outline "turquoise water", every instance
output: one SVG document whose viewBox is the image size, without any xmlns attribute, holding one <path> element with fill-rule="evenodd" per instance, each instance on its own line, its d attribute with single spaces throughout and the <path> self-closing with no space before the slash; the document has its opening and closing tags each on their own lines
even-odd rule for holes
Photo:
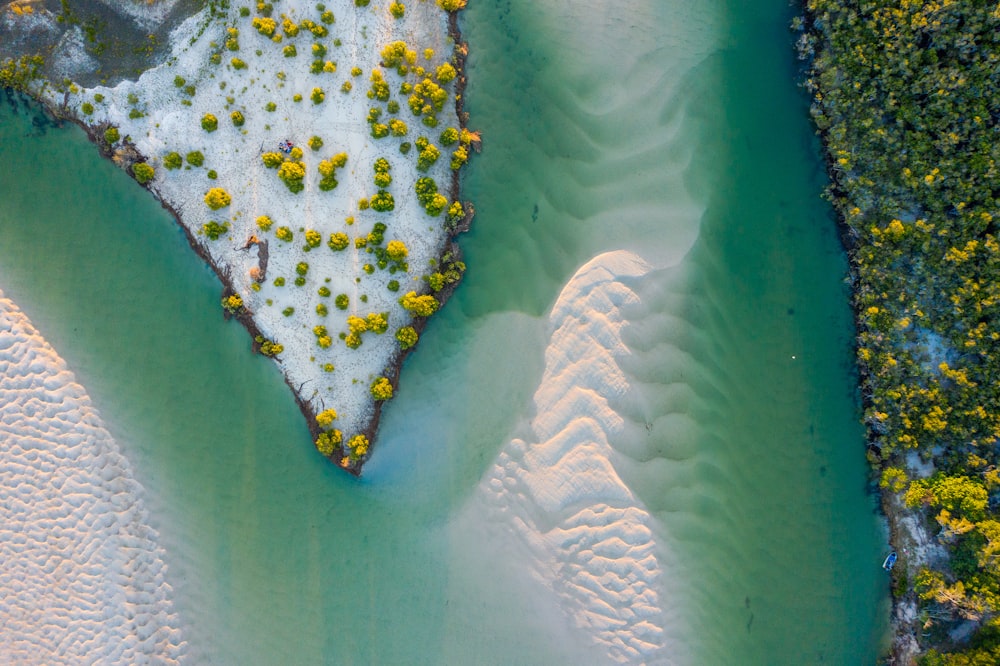
<svg viewBox="0 0 1000 666">
<path fill-rule="evenodd" d="M 595 2 L 474 4 L 463 21 L 471 45 L 469 108 L 486 144 L 467 176 L 467 191 L 480 213 L 464 242 L 471 271 L 452 303 L 435 319 L 403 373 L 403 387 L 382 424 L 380 449 L 360 482 L 348 478 L 315 455 L 294 403 L 274 366 L 250 354 L 247 334 L 218 313 L 219 286 L 157 203 L 98 155 L 75 128 L 38 130 L 26 108 L 0 110 L 0 287 L 22 308 L 78 375 L 146 487 L 195 663 L 595 663 L 601 660 L 519 561 L 462 529 L 480 518 L 470 506 L 482 475 L 530 413 L 548 339 L 546 312 L 577 268 L 601 252 L 626 248 L 656 267 L 631 285 L 641 301 L 627 309 L 623 336 L 633 353 L 622 365 L 633 389 L 613 405 L 627 424 L 616 444 L 618 472 L 652 514 L 665 549 L 662 600 L 674 628 L 658 661 L 719 664 L 872 663 L 884 631 L 886 582 L 878 568 L 883 546 L 866 480 L 853 388 L 845 267 L 828 209 L 817 199 L 824 181 L 788 46 L 785 3 L 723 4 L 637 3 L 626 12 Z"/>
</svg>

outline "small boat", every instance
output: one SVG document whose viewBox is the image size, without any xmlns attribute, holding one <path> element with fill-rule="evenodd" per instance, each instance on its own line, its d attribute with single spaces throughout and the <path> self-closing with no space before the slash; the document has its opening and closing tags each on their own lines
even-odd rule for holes
<svg viewBox="0 0 1000 666">
<path fill-rule="evenodd" d="M 897 560 L 897 553 L 893 550 L 886 558 L 883 563 L 882 568 L 887 571 L 891 571 L 893 567 Z"/>
</svg>

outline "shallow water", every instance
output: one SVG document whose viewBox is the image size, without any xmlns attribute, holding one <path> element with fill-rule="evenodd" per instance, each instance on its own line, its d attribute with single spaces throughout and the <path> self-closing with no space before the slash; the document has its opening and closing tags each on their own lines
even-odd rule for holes
<svg viewBox="0 0 1000 666">
<path fill-rule="evenodd" d="M 153 523 L 163 537 L 176 603 L 196 663 L 596 663 L 602 659 L 541 575 L 548 563 L 527 535 L 483 508 L 489 489 L 480 483 L 514 437 L 533 442 L 535 401 L 552 338 L 547 312 L 578 268 L 602 252 L 628 250 L 643 257 L 651 269 L 622 281 L 638 298 L 621 307 L 626 354 L 616 357 L 626 385 L 608 390 L 608 403 L 621 424 L 609 437 L 615 470 L 650 516 L 659 555 L 663 645 L 650 659 L 668 663 L 872 663 L 884 631 L 886 582 L 878 568 L 883 547 L 866 478 L 854 396 L 844 264 L 828 209 L 817 199 L 824 181 L 788 46 L 785 3 L 636 3 L 627 13 L 594 1 L 473 4 L 463 22 L 472 48 L 468 109 L 485 135 L 485 150 L 471 166 L 466 191 L 479 210 L 474 229 L 463 240 L 471 270 L 453 301 L 433 321 L 403 373 L 402 388 L 383 422 L 379 449 L 360 482 L 347 478 L 313 452 L 296 407 L 274 366 L 249 352 L 246 332 L 220 318 L 218 284 L 159 206 L 88 146 L 79 130 L 35 127 L 33 110 L 0 110 L 0 284 L 75 371 L 149 492 Z"/>
</svg>

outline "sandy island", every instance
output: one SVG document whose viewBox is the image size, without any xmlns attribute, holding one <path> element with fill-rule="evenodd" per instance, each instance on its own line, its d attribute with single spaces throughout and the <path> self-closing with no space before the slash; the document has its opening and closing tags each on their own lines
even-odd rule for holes
<svg viewBox="0 0 1000 666">
<path fill-rule="evenodd" d="M 465 129 L 462 102 L 466 48 L 458 32 L 456 15 L 427 0 L 357 6 L 354 0 L 332 0 L 324 5 L 290 0 L 280 3 L 210 4 L 170 32 L 170 54 L 161 64 L 115 86 L 86 88 L 69 83 L 37 82 L 33 93 L 58 115 L 82 124 L 104 153 L 146 187 L 175 215 L 196 251 L 210 264 L 224 284 L 221 309 L 247 326 L 255 351 L 273 357 L 294 393 L 320 452 L 355 475 L 370 455 L 383 405 L 397 391 L 400 366 L 430 317 L 450 295 L 465 269 L 453 237 L 467 228 L 473 213 L 471 204 L 459 202 L 459 170 L 479 143 L 478 136 Z M 34 24 L 56 18 L 42 10 L 23 17 Z"/>
</svg>

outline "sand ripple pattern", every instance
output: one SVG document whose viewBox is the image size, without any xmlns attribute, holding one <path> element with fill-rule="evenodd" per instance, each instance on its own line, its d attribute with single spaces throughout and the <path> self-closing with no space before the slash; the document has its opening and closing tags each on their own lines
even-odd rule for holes
<svg viewBox="0 0 1000 666">
<path fill-rule="evenodd" d="M 621 278 L 643 275 L 651 268 L 635 255 L 625 251 L 603 254 L 581 268 L 561 293 L 551 315 L 552 335 L 546 351 L 543 379 L 533 401 L 537 412 L 531 423 L 532 440 L 514 439 L 501 453 L 482 486 L 493 507 L 505 516 L 536 555 L 539 577 L 562 598 L 568 618 L 606 650 L 612 662 L 639 663 L 654 660 L 664 644 L 663 617 L 659 596 L 661 573 L 650 515 L 617 474 L 612 462 L 615 452 L 609 440 L 622 430 L 625 422 L 609 403 L 624 395 L 630 386 L 615 357 L 629 353 L 621 339 L 622 308 L 639 300 Z"/>
<path fill-rule="evenodd" d="M 165 567 L 155 531 L 148 526 L 139 484 L 132 478 L 131 468 L 104 427 L 88 396 L 61 359 L 18 308 L 0 292 L 0 563 L 0 662 L 7 664 L 178 664 L 185 650 L 165 575 Z"/>
</svg>

